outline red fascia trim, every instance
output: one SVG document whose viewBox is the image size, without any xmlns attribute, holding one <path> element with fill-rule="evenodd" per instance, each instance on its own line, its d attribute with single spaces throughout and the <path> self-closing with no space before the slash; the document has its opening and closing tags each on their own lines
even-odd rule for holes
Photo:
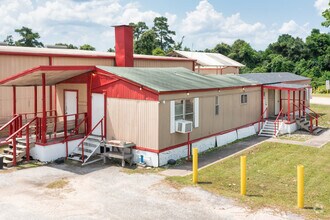
<svg viewBox="0 0 330 220">
<path fill-rule="evenodd" d="M 50 53 L 44 53 L 36 52 L 38 53 L 28 52 L 18 52 L 4 51 L 0 51 L 0 55 L 5 55 L 22 56 L 33 56 L 50 57 L 68 57 L 85 58 L 110 58 L 115 59 L 115 56 L 113 55 L 105 56 L 107 55 L 85 55 L 81 54 L 81 55 L 76 54 L 72 54 Z"/>
<path fill-rule="evenodd" d="M 254 125 L 256 123 L 258 123 L 258 121 L 256 121 L 242 126 L 227 130 L 213 134 L 199 138 L 195 139 L 190 141 L 191 144 L 206 138 L 213 137 L 219 135 L 221 135 L 227 133 L 243 128 Z M 133 147 L 134 149 L 151 152 L 154 153 L 161 153 L 170 150 L 187 145 L 187 142 L 184 142 L 179 144 L 167 147 L 163 149 L 158 150 L 154 149 L 147 148 L 138 146 Z"/>
<path fill-rule="evenodd" d="M 118 79 L 126 82 L 138 87 L 142 87 L 143 89 L 148 91 L 154 94 L 159 95 L 158 91 L 152 89 L 143 85 L 137 83 L 127 79 L 111 73 L 103 70 L 96 67 L 96 71 L 99 72 L 104 73 L 109 76 L 111 76 Z"/>
<path fill-rule="evenodd" d="M 71 54 L 51 53 L 43 53 L 37 52 L 39 53 L 27 52 L 18 52 L 4 51 L 0 51 L 0 55 L 4 55 L 23 56 L 30 56 L 53 57 L 66 57 L 85 58 L 107 58 L 115 59 L 115 55 L 108 55 L 110 56 L 102 55 L 85 55 L 81 54 L 81 55 L 75 54 Z M 140 60 L 150 60 L 169 61 L 179 61 L 177 62 L 184 61 L 197 61 L 197 60 L 185 58 L 183 58 L 177 59 L 179 58 L 165 57 L 160 58 L 156 57 L 134 57 L 134 55 L 133 54 L 134 61 L 135 59 Z"/>
<path fill-rule="evenodd" d="M 39 66 L 34 68 L 26 70 L 22 72 L 11 76 L 0 81 L 0 85 L 24 76 L 32 73 L 38 71 L 57 71 L 76 70 L 80 70 L 93 71 L 95 68 L 95 66 Z"/>
<path fill-rule="evenodd" d="M 300 82 L 304 82 L 308 83 L 312 80 L 310 79 L 306 79 L 304 80 L 299 80 L 287 81 L 281 82 L 284 83 L 289 83 Z"/>
<path fill-rule="evenodd" d="M 284 91 L 282 90 L 291 91 L 295 91 L 304 90 L 306 88 L 310 88 L 310 86 L 306 86 L 305 88 L 299 88 L 301 89 L 295 88 L 286 88 L 274 86 L 269 86 L 265 85 L 264 88 L 271 89 L 280 90 Z"/>
<path fill-rule="evenodd" d="M 178 93 L 195 92 L 202 92 L 207 91 L 220 90 L 228 90 L 244 88 L 260 87 L 263 85 L 261 84 L 256 84 L 258 85 L 254 85 L 238 86 L 230 87 L 220 88 L 216 88 L 202 89 L 198 89 L 184 90 L 168 91 L 163 91 L 159 92 L 160 95 L 165 94 L 173 94 Z"/>
<path fill-rule="evenodd" d="M 149 60 L 164 61 L 178 61 L 176 62 L 187 61 L 195 62 L 198 60 L 185 58 L 181 58 L 165 57 L 134 57 L 134 60 Z"/>
</svg>

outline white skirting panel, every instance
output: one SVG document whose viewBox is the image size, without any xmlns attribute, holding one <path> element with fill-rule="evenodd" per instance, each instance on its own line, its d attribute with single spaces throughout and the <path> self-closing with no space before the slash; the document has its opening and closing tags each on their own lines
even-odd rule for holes
<svg viewBox="0 0 330 220">
<path fill-rule="evenodd" d="M 62 157 L 66 157 L 66 144 L 64 143 L 56 143 L 58 144 L 46 145 L 48 146 L 43 146 L 36 144 L 35 143 L 35 147 L 32 147 L 30 151 L 30 155 L 35 159 L 39 160 L 43 162 L 50 162 Z M 68 153 L 70 154 L 73 150 L 80 142 L 83 139 L 76 139 L 78 140 L 73 140 L 68 142 Z"/>
</svg>

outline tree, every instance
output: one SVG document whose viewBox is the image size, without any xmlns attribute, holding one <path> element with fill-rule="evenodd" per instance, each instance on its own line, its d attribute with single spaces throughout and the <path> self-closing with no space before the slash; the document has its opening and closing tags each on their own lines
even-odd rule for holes
<svg viewBox="0 0 330 220">
<path fill-rule="evenodd" d="M 247 68 L 252 69 L 256 67 L 259 61 L 259 57 L 257 51 L 254 50 L 248 43 L 243 40 L 239 40 L 236 40 L 231 47 L 231 52 L 228 56 L 233 59 L 239 62 L 244 64 Z"/>
<path fill-rule="evenodd" d="M 130 26 L 133 26 L 134 30 L 133 32 L 134 36 L 134 40 L 137 41 L 140 39 L 141 35 L 149 29 L 145 22 L 141 22 L 141 21 L 136 24 L 134 23 L 129 23 Z"/>
<path fill-rule="evenodd" d="M 14 43 L 18 46 L 29 47 L 42 47 L 44 46 L 43 43 L 39 42 L 38 40 L 40 37 L 39 33 L 31 31 L 33 30 L 31 29 L 23 26 L 21 29 L 15 29 L 15 32 L 18 33 L 21 37 L 22 38 L 17 41 Z"/>
<path fill-rule="evenodd" d="M 185 36 L 182 36 L 181 41 L 180 42 L 176 42 L 173 47 L 174 50 L 182 50 L 182 47 Z"/>
<path fill-rule="evenodd" d="M 329 48 L 330 46 L 330 34 L 322 33 L 317 29 L 313 29 L 311 32 L 311 33 L 306 39 L 306 45 L 310 52 L 311 58 L 316 58 L 323 55 L 327 54 L 327 48 Z"/>
<path fill-rule="evenodd" d="M 291 60 L 295 62 L 300 60 L 301 59 L 307 58 L 308 54 L 308 50 L 306 47 L 305 43 L 299 37 L 295 38 L 288 34 L 284 34 L 280 36 L 279 35 L 277 42 L 270 44 L 266 50 L 266 55 L 273 54 L 278 54 Z"/>
<path fill-rule="evenodd" d="M 230 54 L 231 50 L 231 49 L 230 45 L 229 45 L 225 43 L 219 43 L 221 44 L 217 44 L 211 51 L 215 53 L 219 53 L 224 55 L 226 56 Z"/>
<path fill-rule="evenodd" d="M 78 47 L 77 47 L 72 44 L 61 43 L 57 43 L 54 45 L 59 46 L 66 46 L 68 50 L 69 49 L 78 49 Z"/>
<path fill-rule="evenodd" d="M 92 46 L 88 44 L 83 44 L 85 45 L 79 46 L 81 47 L 78 49 L 83 50 L 95 51 L 95 48 Z"/>
<path fill-rule="evenodd" d="M 13 36 L 12 35 L 8 35 L 4 41 L 6 43 L 8 44 L 6 45 L 13 46 L 15 45 L 13 38 Z"/>
<path fill-rule="evenodd" d="M 168 19 L 165 17 L 156 17 L 154 20 L 154 27 L 152 28 L 154 31 L 157 37 L 157 43 L 160 48 L 164 51 L 166 51 L 172 48 L 175 43 L 175 42 L 172 37 L 172 36 L 176 34 L 175 31 L 169 30 Z"/>
<path fill-rule="evenodd" d="M 109 52 L 115 52 L 115 49 L 111 48 L 110 48 L 106 51 Z"/>
<path fill-rule="evenodd" d="M 153 30 L 149 30 L 143 33 L 138 41 L 136 41 L 134 47 L 135 53 L 140 54 L 144 54 L 151 55 L 153 50 L 157 47 L 157 43 L 156 34 Z"/>
<path fill-rule="evenodd" d="M 160 48 L 159 47 L 155 48 L 152 52 L 152 55 L 157 56 L 165 56 L 166 55 L 165 52 Z"/>
<path fill-rule="evenodd" d="M 322 22 L 322 26 L 329 27 L 330 25 L 330 1 L 329 4 L 329 8 L 325 10 L 322 14 L 322 16 L 326 19 L 324 20 L 326 21 Z"/>
</svg>

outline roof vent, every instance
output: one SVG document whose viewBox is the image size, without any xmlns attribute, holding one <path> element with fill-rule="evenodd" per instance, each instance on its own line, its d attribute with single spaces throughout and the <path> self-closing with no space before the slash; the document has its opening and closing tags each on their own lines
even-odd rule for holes
<svg viewBox="0 0 330 220">
<path fill-rule="evenodd" d="M 64 45 L 46 45 L 46 48 L 57 49 L 68 49 L 68 47 Z"/>
<path fill-rule="evenodd" d="M 8 46 L 8 43 L 4 42 L 0 42 L 0 46 Z"/>
</svg>

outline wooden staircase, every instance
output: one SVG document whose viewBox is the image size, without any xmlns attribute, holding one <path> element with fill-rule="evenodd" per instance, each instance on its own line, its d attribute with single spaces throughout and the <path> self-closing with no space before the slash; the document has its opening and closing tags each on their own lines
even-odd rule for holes
<svg viewBox="0 0 330 220">
<path fill-rule="evenodd" d="M 26 139 L 24 138 L 17 138 L 16 141 L 16 162 L 18 163 L 23 161 L 23 160 L 26 156 Z M 7 148 L 4 149 L 4 153 L 3 154 L 4 160 L 3 162 L 6 167 L 10 167 L 13 166 L 13 147 L 12 143 L 10 143 Z M 30 147 L 33 147 L 35 143 L 35 141 L 34 139 L 30 139 Z"/>
<path fill-rule="evenodd" d="M 318 126 L 314 125 L 313 124 L 311 128 L 311 124 L 309 119 L 308 121 L 305 117 L 299 117 L 301 118 L 296 118 L 296 122 L 300 127 L 300 129 L 307 131 L 313 134 L 314 135 L 316 135 L 322 132 L 324 130 Z"/>
</svg>

